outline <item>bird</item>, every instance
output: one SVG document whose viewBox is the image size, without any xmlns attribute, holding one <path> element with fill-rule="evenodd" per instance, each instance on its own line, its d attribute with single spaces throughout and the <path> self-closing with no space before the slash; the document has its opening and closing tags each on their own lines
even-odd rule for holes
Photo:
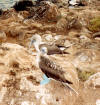
<svg viewBox="0 0 100 105">
<path fill-rule="evenodd" d="M 42 47 L 47 47 L 48 51 L 47 53 L 48 55 L 57 54 L 68 54 L 70 53 L 63 51 L 68 47 L 62 46 L 61 46 L 54 44 L 48 44 L 44 42 L 42 42 L 41 36 L 37 34 L 35 35 L 33 35 L 30 42 L 29 49 L 33 44 L 36 50 L 37 48 L 38 52 Z"/>
<path fill-rule="evenodd" d="M 68 0 L 68 4 L 70 8 L 71 5 L 71 7 L 80 6 L 85 6 L 85 4 L 81 1 L 83 0 L 76 1 L 78 0 Z"/>
<path fill-rule="evenodd" d="M 68 0 L 68 2 L 69 6 L 73 6 L 77 5 L 76 0 Z"/>
<path fill-rule="evenodd" d="M 51 79 L 61 82 L 64 86 L 66 86 L 76 93 L 79 94 L 75 91 L 77 90 L 75 90 L 68 84 L 73 84 L 69 79 L 68 81 L 67 74 L 60 65 L 59 65 L 49 58 L 49 55 L 47 55 L 47 51 L 48 51 L 46 47 L 42 47 L 38 52 L 37 50 L 37 55 L 36 59 L 37 65 L 45 75 L 44 76 L 43 78 L 46 79 L 42 81 L 41 82 L 40 84 L 44 83 L 43 84 L 47 84 L 50 80 Z M 44 82 L 46 81 L 46 83 Z"/>
</svg>

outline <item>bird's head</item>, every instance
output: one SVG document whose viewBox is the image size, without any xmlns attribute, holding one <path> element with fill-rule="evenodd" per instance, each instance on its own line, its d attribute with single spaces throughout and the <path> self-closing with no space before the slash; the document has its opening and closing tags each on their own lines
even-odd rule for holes
<svg viewBox="0 0 100 105">
<path fill-rule="evenodd" d="M 41 36 L 37 34 L 33 35 L 31 39 L 30 46 L 29 46 L 30 48 L 33 44 L 34 45 L 36 50 L 39 52 L 39 46 L 42 41 Z"/>
<path fill-rule="evenodd" d="M 47 47 L 41 47 L 40 52 L 42 53 L 40 54 L 47 55 L 48 52 Z"/>
<path fill-rule="evenodd" d="M 36 34 L 32 36 L 31 41 L 32 44 L 36 44 L 34 43 L 39 44 L 41 41 L 41 36 L 37 34 Z"/>
</svg>

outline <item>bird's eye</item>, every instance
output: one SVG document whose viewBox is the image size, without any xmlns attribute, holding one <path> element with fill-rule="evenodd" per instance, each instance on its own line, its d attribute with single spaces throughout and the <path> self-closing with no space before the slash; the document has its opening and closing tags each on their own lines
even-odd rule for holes
<svg viewBox="0 0 100 105">
<path fill-rule="evenodd" d="M 40 47 L 40 51 L 44 54 L 48 53 L 47 52 L 47 48 L 46 47 L 42 47 L 41 49 Z"/>
<path fill-rule="evenodd" d="M 44 53 L 45 53 L 45 50 L 43 49 L 40 50 Z"/>
<path fill-rule="evenodd" d="M 34 40 L 33 38 L 32 43 L 36 42 L 35 38 Z"/>
<path fill-rule="evenodd" d="M 46 53 L 47 53 L 46 49 L 43 49 L 42 47 L 41 52 L 45 54 Z"/>
</svg>

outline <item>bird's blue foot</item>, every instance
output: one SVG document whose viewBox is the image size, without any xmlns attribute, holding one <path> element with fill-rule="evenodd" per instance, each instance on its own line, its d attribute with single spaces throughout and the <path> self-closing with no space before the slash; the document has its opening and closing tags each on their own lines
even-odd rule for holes
<svg viewBox="0 0 100 105">
<path fill-rule="evenodd" d="M 43 79 L 40 83 L 40 85 L 44 85 L 49 83 L 50 81 L 50 79 L 45 75 L 43 75 Z"/>
</svg>

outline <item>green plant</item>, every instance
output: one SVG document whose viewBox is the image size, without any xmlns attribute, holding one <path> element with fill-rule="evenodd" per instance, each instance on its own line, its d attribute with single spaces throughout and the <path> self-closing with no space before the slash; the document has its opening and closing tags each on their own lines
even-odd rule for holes
<svg viewBox="0 0 100 105">
<path fill-rule="evenodd" d="M 95 32 L 96 32 L 100 31 L 100 17 L 97 17 L 93 18 L 91 21 L 90 19 L 89 26 L 88 27 L 90 31 Z"/>
<path fill-rule="evenodd" d="M 79 79 L 82 81 L 86 81 L 91 75 L 95 74 L 95 72 L 91 70 L 92 71 L 81 71 L 77 69 Z"/>
</svg>

